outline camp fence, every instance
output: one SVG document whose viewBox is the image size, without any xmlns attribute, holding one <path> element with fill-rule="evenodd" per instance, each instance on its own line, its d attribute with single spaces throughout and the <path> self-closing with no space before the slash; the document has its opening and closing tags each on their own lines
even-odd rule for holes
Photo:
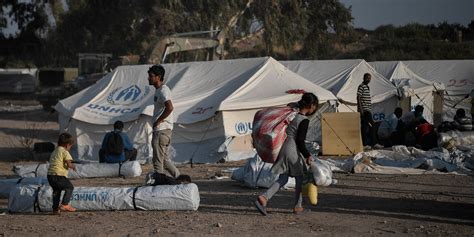
<svg viewBox="0 0 474 237">
<path fill-rule="evenodd" d="M 68 178 L 84 178 L 107 177 L 117 177 L 121 176 L 126 177 L 136 177 L 141 175 L 142 171 L 140 163 L 137 161 L 133 161 L 129 162 L 126 162 L 122 164 L 116 163 L 113 164 L 109 163 L 95 163 L 75 164 L 77 171 L 69 170 L 68 174 Z M 49 165 L 48 163 L 39 163 L 37 164 L 19 165 L 15 165 L 13 168 L 14 173 L 22 177 L 46 177 Z"/>
<path fill-rule="evenodd" d="M 79 211 L 121 210 L 197 210 L 200 203 L 199 189 L 195 183 L 189 184 L 150 186 L 126 187 L 75 187 L 72 196 L 70 204 Z M 22 213 L 45 212 L 52 211 L 52 187 L 44 185 L 22 185 L 16 187 L 11 191 L 8 202 L 8 210 L 12 213 Z"/>
</svg>

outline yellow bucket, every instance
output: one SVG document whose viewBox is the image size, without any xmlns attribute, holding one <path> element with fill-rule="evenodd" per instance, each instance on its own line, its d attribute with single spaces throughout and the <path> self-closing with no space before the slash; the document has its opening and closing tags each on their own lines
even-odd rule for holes
<svg viewBox="0 0 474 237">
<path fill-rule="evenodd" d="M 302 193 L 304 196 L 308 196 L 309 201 L 312 206 L 313 204 L 313 206 L 317 204 L 317 200 L 318 196 L 317 191 L 317 186 L 311 182 L 306 184 L 304 184 L 302 189 Z"/>
</svg>

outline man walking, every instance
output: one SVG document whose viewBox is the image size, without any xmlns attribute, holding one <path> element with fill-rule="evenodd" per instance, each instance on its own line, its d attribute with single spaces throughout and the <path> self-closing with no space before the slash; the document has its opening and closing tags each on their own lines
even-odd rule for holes
<svg viewBox="0 0 474 237">
<path fill-rule="evenodd" d="M 179 172 L 172 162 L 169 157 L 169 147 L 171 143 L 171 135 L 173 127 L 173 106 L 171 98 L 171 91 L 164 83 L 165 69 L 160 65 L 154 65 L 148 69 L 148 77 L 149 85 L 155 86 L 154 107 L 152 124 L 153 130 L 152 142 L 153 154 L 153 167 L 155 172 L 162 173 L 162 175 L 166 169 L 175 179 L 179 176 Z"/>
</svg>

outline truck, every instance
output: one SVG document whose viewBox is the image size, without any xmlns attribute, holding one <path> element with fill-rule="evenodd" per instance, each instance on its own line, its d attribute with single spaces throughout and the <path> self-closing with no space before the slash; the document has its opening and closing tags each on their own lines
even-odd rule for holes
<svg viewBox="0 0 474 237">
<path fill-rule="evenodd" d="M 74 90 L 79 91 L 89 86 L 94 83 L 101 78 L 107 73 L 107 67 L 112 58 L 112 54 L 102 53 L 78 53 L 78 75 L 74 81 Z"/>
<path fill-rule="evenodd" d="M 45 111 L 51 111 L 53 106 L 61 99 L 73 94 L 76 91 L 74 85 L 74 80 L 78 74 L 78 68 L 40 68 L 38 74 L 38 78 L 39 84 L 36 90 L 35 94 L 36 100 L 38 100 L 42 106 Z"/>
<path fill-rule="evenodd" d="M 103 76 L 117 67 L 123 65 L 148 64 L 160 64 L 173 62 L 194 61 L 204 61 L 221 60 L 224 56 L 224 34 L 218 30 L 213 30 L 209 31 L 204 31 L 190 32 L 170 35 L 161 38 L 154 46 L 149 48 L 145 54 L 141 55 L 134 55 L 120 56 L 113 59 L 111 54 L 96 54 L 92 53 L 84 54 L 79 54 L 79 75 L 74 82 L 76 90 L 81 90 L 93 84 Z M 200 35 L 209 37 L 195 37 Z M 180 54 L 188 53 L 184 57 Z"/>
<path fill-rule="evenodd" d="M 82 53 L 78 54 L 78 62 L 77 75 L 72 81 L 70 77 L 66 77 L 66 71 L 62 69 L 46 69 L 40 70 L 39 76 L 40 84 L 37 94 L 37 98 L 45 110 L 52 110 L 52 108 L 59 100 L 67 97 L 93 84 L 118 66 L 124 65 L 145 64 L 159 64 L 171 62 L 194 61 L 203 61 L 220 60 L 225 56 L 224 45 L 224 34 L 218 30 L 213 30 L 209 31 L 203 31 L 175 34 L 163 37 L 152 47 L 150 47 L 144 55 L 130 55 L 113 58 L 112 54 L 104 53 Z M 184 57 L 178 54 L 187 54 Z M 195 37 L 197 36 L 208 36 L 206 37 Z"/>
<path fill-rule="evenodd" d="M 204 58 L 198 58 L 195 54 L 191 61 L 210 61 L 223 59 L 225 53 L 224 50 L 224 33 L 219 30 L 211 30 L 209 31 L 199 31 L 175 34 L 161 38 L 149 51 L 147 58 L 147 63 L 152 64 L 161 64 L 171 62 L 179 62 L 176 60 L 170 60 L 170 56 L 182 52 L 205 50 L 206 52 L 200 56 L 204 56 Z M 207 35 L 210 37 L 194 37 L 199 35 Z"/>
</svg>

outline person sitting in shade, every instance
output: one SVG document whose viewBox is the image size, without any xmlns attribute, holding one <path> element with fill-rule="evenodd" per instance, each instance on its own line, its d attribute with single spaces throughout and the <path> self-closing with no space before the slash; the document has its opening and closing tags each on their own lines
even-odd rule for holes
<svg viewBox="0 0 474 237">
<path fill-rule="evenodd" d="M 426 120 L 422 119 L 419 123 L 416 128 L 416 138 L 417 142 L 416 147 L 418 147 L 424 150 L 429 150 L 433 148 L 437 147 L 438 134 L 435 130 L 433 125 L 426 121 Z"/>
<path fill-rule="evenodd" d="M 390 147 L 390 146 L 403 144 L 404 132 L 404 125 L 400 118 L 401 118 L 403 111 L 400 107 L 397 107 L 393 114 L 392 114 L 382 121 L 379 127 L 377 132 L 380 142 L 386 147 Z"/>
<path fill-rule="evenodd" d="M 406 127 L 405 140 L 405 145 L 409 146 L 413 146 L 416 145 L 416 130 L 417 126 L 425 120 L 423 116 L 424 107 L 421 105 L 416 105 L 414 111 L 409 112 L 402 116 L 402 120 Z"/>
<path fill-rule="evenodd" d="M 456 111 L 456 115 L 454 116 L 453 127 L 458 130 L 461 131 L 471 131 L 473 126 L 472 125 L 472 119 L 466 116 L 466 113 L 464 109 L 461 108 Z"/>
<path fill-rule="evenodd" d="M 101 148 L 99 151 L 99 163 L 122 163 L 126 161 L 132 161 L 136 160 L 137 152 L 129 138 L 126 133 L 122 132 L 124 125 L 122 121 L 116 121 L 114 124 L 114 130 L 108 133 L 104 136 Z"/>
</svg>

